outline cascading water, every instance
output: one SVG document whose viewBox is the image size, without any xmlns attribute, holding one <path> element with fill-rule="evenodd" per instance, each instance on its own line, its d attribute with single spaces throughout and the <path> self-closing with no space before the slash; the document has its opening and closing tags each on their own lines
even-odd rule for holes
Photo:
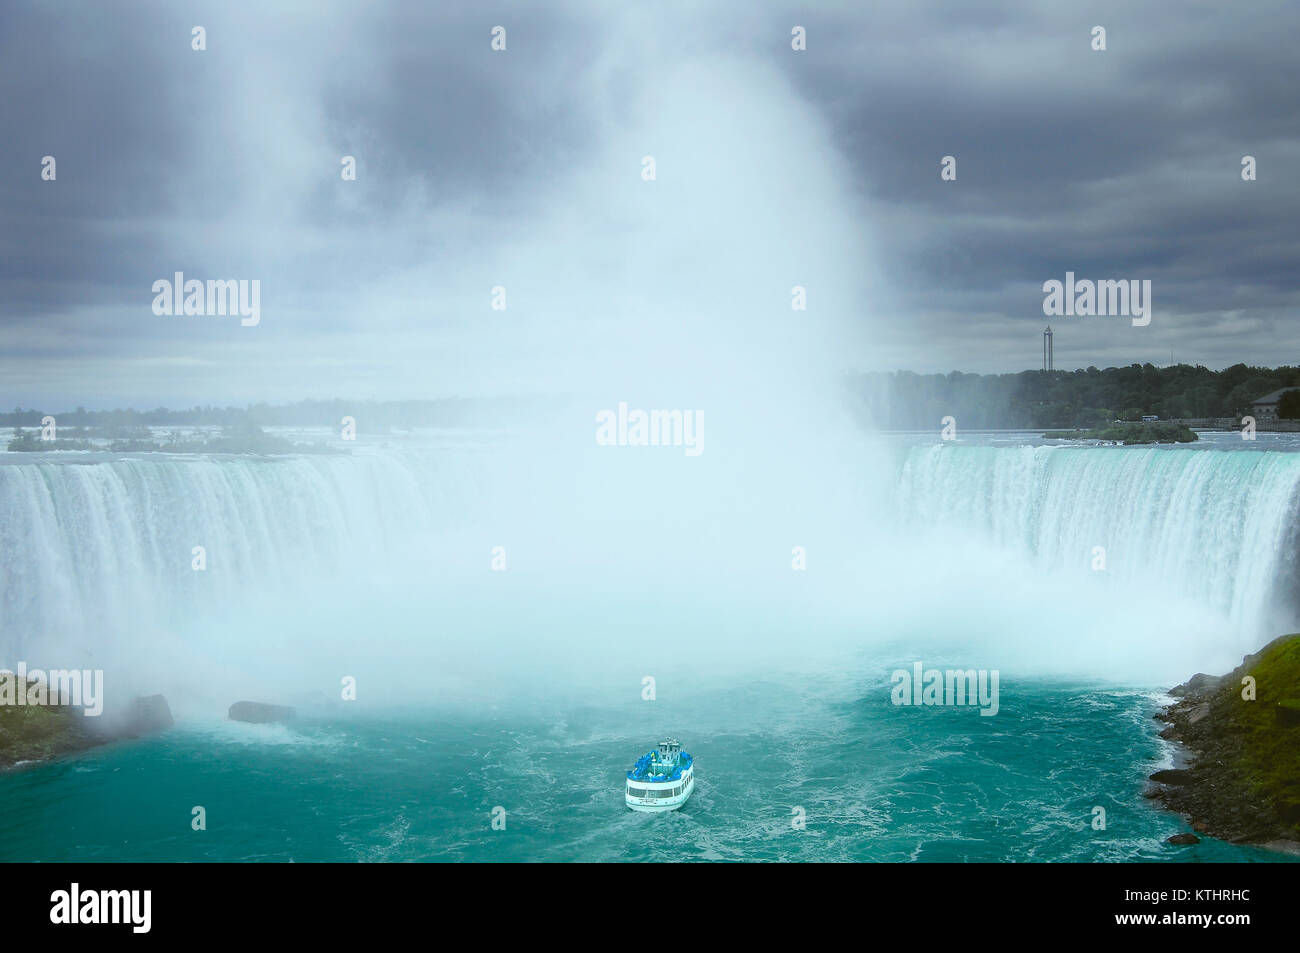
<svg viewBox="0 0 1300 953">
<path fill-rule="evenodd" d="M 701 501 L 631 454 L 590 447 L 580 467 L 565 453 L 455 451 L 414 442 L 337 456 L 12 459 L 0 463 L 0 664 L 103 665 L 109 701 L 162 690 L 177 713 L 177 730 L 88 757 L 85 774 L 0 774 L 14 833 L 0 839 L 0 859 L 48 857 L 51 826 L 80 831 L 56 856 L 210 859 L 501 858 L 479 806 L 519 801 L 554 822 L 519 855 L 626 857 L 628 829 L 602 794 L 614 756 L 666 718 L 713 744 L 716 779 L 696 803 L 707 855 L 786 857 L 769 836 L 771 808 L 753 804 L 745 773 L 778 742 L 799 754 L 781 783 L 845 822 L 793 848 L 810 859 L 1161 859 L 1177 817 L 1148 808 L 1136 793 L 1158 754 L 1146 691 L 1078 685 L 1079 672 L 1096 672 L 1150 688 L 1227 665 L 1264 641 L 1257 634 L 1292 555 L 1300 454 L 1153 449 L 939 446 L 900 448 L 896 466 L 867 466 L 862 497 L 875 504 L 864 526 L 834 493 L 804 494 L 828 505 L 792 513 L 784 524 L 761 517 L 762 494 L 742 494 L 724 465 Z M 995 720 L 958 706 L 901 714 L 889 702 L 888 671 L 910 661 L 1002 670 L 1002 709 Z M 156 822 L 200 789 L 237 808 L 215 837 L 178 838 Z M 225 721 L 227 706 L 245 697 L 308 706 L 292 730 Z M 1112 792 L 1123 838 L 1078 837 L 1098 791 Z M 329 702 L 345 674 L 361 687 L 358 709 Z M 103 800 L 136 806 L 97 828 L 85 825 Z M 509 542 L 510 572 L 488 571 L 489 544 Z M 808 571 L 790 571 L 790 543 L 808 543 Z M 556 778 L 553 763 L 586 765 L 580 779 Z M 1106 547 L 1106 573 L 1089 572 L 1094 546 Z M 664 562 L 661 536 L 681 572 L 647 572 Z M 207 547 L 208 570 L 192 570 L 192 545 Z M 647 673 L 659 680 L 653 706 L 641 695 Z M 1221 844 L 1227 860 L 1254 856 Z M 839 639 L 830 659 L 810 654 Z M 708 525 L 728 498 L 736 509 Z M 710 444 L 711 466 L 729 458 Z"/>
<path fill-rule="evenodd" d="M 418 656 L 452 682 L 469 678 L 464 660 L 491 644 L 524 671 L 523 652 L 621 660 L 638 646 L 664 648 L 653 664 L 688 658 L 696 671 L 728 672 L 765 650 L 788 654 L 837 640 L 842 647 L 898 638 L 939 639 L 992 653 L 996 665 L 1081 665 L 1073 647 L 1111 632 L 1095 671 L 1144 679 L 1158 657 L 1173 671 L 1237 656 L 1295 625 L 1293 534 L 1300 504 L 1300 454 L 1175 449 L 931 446 L 903 450 L 891 489 L 860 490 L 869 504 L 888 503 L 893 519 L 856 520 L 841 496 L 807 512 L 756 518 L 757 497 L 743 497 L 725 466 L 709 484 L 715 494 L 698 497 L 699 483 L 679 488 L 629 455 L 590 449 L 582 467 L 545 465 L 545 455 L 438 447 L 415 441 L 341 456 L 76 458 L 0 464 L 0 663 L 138 667 L 149 658 L 198 678 L 218 663 L 245 672 L 274 658 L 280 672 L 315 661 L 358 667 L 348 646 L 361 638 L 376 661 L 409 668 Z M 639 620 L 646 632 L 629 643 L 609 634 L 605 618 Z M 490 550 L 509 541 L 511 573 L 488 573 Z M 670 594 L 685 616 L 659 619 L 650 593 Z M 810 571 L 790 572 L 793 544 L 810 552 Z M 445 654 L 458 639 L 467 647 L 452 666 Z M 1126 633 L 1141 633 L 1142 650 L 1120 644 Z M 193 569 L 195 546 L 205 549 L 207 569 Z M 1187 625 L 1199 610 L 1207 618 L 1196 634 Z M 1094 572 L 1099 546 L 1106 572 Z"/>
<path fill-rule="evenodd" d="M 1295 567 L 1295 530 L 1300 499 L 1300 454 L 1250 451 L 1222 452 L 1164 448 L 993 447 L 939 445 L 909 448 L 901 461 L 894 506 L 901 525 L 974 533 L 999 546 L 1025 553 L 1042 569 L 1087 572 L 1100 567 L 1113 579 L 1179 593 L 1223 614 L 1250 637 L 1266 639 L 1280 634 L 1269 626 L 1296 624 L 1297 614 L 1292 592 Z"/>
<path fill-rule="evenodd" d="M 347 456 L 311 455 L 278 458 L 157 456 L 90 462 L 20 463 L 0 466 L 0 660 L 49 658 L 59 666 L 105 661 L 123 644 L 150 631 L 184 629 L 188 620 L 215 606 L 237 604 L 256 593 L 287 593 L 305 581 L 319 582 L 340 575 L 382 574 L 402 559 L 423 530 L 453 527 L 480 482 L 471 462 L 434 453 L 373 452 Z M 196 568 L 194 547 L 202 547 L 203 569 Z"/>
</svg>

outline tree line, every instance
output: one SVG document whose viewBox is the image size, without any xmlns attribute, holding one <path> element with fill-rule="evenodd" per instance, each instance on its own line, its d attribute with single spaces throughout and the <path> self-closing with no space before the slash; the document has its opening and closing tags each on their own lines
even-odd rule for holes
<svg viewBox="0 0 1300 953">
<path fill-rule="evenodd" d="M 40 427 L 43 416 L 54 416 L 59 428 L 87 428 L 101 435 L 129 437 L 148 427 L 217 426 L 250 432 L 259 427 L 338 427 L 345 416 L 355 419 L 360 430 L 396 428 L 485 425 L 508 416 L 517 417 L 541 402 L 515 398 L 450 399 L 389 401 L 307 400 L 277 405 L 262 403 L 224 407 L 207 405 L 175 410 L 160 407 L 149 410 L 124 409 L 90 410 L 80 407 L 60 411 L 16 408 L 12 412 L 0 413 L 0 427 Z"/>
<path fill-rule="evenodd" d="M 908 371 L 861 374 L 850 382 L 853 401 L 867 425 L 889 429 L 933 429 L 947 415 L 967 429 L 1095 428 L 1152 415 L 1161 419 L 1238 418 L 1250 413 L 1252 401 L 1281 388 L 1300 385 L 1300 366 L 1268 368 L 1238 364 L 1217 372 L 1203 366 L 1181 365 L 1160 368 L 1148 363 L 1117 367 L 981 375 L 958 372 L 924 375 Z M 280 405 L 198 406 L 186 409 L 44 410 L 18 408 L 0 415 L 0 427 L 39 427 L 47 413 L 56 417 L 59 427 L 93 428 L 100 435 L 130 438 L 146 427 L 206 426 L 247 429 L 270 426 L 338 427 L 343 417 L 353 417 L 361 430 L 420 427 L 492 425 L 506 418 L 522 424 L 534 416 L 553 412 L 562 398 L 498 398 L 383 401 L 309 400 Z M 1278 416 L 1300 420 L 1300 391 L 1285 395 Z"/>
<path fill-rule="evenodd" d="M 1300 367 L 1264 368 L 1238 364 L 1217 372 L 1203 366 L 1181 365 L 1159 368 L 1149 363 L 1102 369 L 1094 367 L 1072 371 L 1035 371 L 990 375 L 960 373 L 922 375 L 907 371 L 863 374 L 856 382 L 855 391 L 863 416 L 870 425 L 890 429 L 932 429 L 946 416 L 953 416 L 966 429 L 1097 428 L 1118 420 L 1136 420 L 1153 415 L 1161 419 L 1238 418 L 1251 412 L 1251 402 L 1281 388 L 1300 385 Z M 1278 415 L 1300 420 L 1300 391 L 1285 395 Z"/>
</svg>

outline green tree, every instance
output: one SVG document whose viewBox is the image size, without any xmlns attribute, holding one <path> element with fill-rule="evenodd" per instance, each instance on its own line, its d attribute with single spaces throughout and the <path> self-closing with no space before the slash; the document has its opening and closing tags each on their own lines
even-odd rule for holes
<svg viewBox="0 0 1300 953">
<path fill-rule="evenodd" d="M 1282 419 L 1300 419 L 1300 389 L 1286 391 L 1281 397 L 1278 404 L 1278 417 Z"/>
</svg>

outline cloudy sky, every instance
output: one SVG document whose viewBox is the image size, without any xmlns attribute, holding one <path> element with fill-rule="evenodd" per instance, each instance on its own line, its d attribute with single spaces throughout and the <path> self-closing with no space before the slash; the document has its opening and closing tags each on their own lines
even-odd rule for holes
<svg viewBox="0 0 1300 953">
<path fill-rule="evenodd" d="M 1005 372 L 1038 366 L 1044 281 L 1065 276 L 1151 279 L 1154 320 L 1145 328 L 1118 317 L 1053 317 L 1058 368 L 1169 362 L 1300 363 L 1300 56 L 1300 4 L 1132 2 L 659 3 L 611 13 L 611 3 L 289 2 L 16 2 L 0 6 L 0 335 L 0 405 L 50 409 L 292 400 L 307 397 L 405 398 L 562 391 L 574 387 L 747 379 L 792 387 L 857 369 Z M 228 316 L 155 316 L 153 284 L 180 271 L 188 278 L 259 280 L 262 320 L 251 328 Z M 1256 157 L 1257 181 L 1242 181 L 1242 156 Z M 956 181 L 940 180 L 943 156 L 956 157 Z M 792 287 L 806 288 L 807 311 L 792 310 Z M 790 48 L 793 27 L 806 30 L 806 51 Z M 342 178 L 343 156 L 356 157 L 356 180 Z M 492 50 L 493 27 L 505 27 L 506 50 Z M 1106 51 L 1092 50 L 1096 25 L 1106 28 Z M 203 26 L 207 49 L 193 50 L 193 27 Z M 43 157 L 55 157 L 55 179 L 42 179 Z M 505 310 L 492 309 L 494 287 L 505 288 Z"/>
</svg>

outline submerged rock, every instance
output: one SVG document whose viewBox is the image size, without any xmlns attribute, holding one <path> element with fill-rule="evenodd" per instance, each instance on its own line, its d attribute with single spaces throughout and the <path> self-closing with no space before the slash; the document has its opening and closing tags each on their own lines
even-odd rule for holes
<svg viewBox="0 0 1300 953">
<path fill-rule="evenodd" d="M 240 701 L 229 707 L 229 720 L 261 724 L 266 723 L 286 723 L 293 720 L 295 716 L 295 710 L 291 707 L 251 701 Z"/>
<path fill-rule="evenodd" d="M 1200 839 L 1193 834 L 1189 833 L 1180 833 L 1165 839 L 1168 844 L 1179 846 L 1192 845 L 1200 842 Z"/>
</svg>

